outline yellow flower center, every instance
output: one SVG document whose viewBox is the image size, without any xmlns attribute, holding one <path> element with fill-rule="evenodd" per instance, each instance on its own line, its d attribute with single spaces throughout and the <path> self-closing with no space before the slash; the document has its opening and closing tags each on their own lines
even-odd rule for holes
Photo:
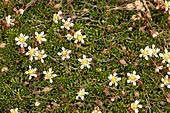
<svg viewBox="0 0 170 113">
<path fill-rule="evenodd" d="M 138 106 L 136 105 L 138 104 L 132 103 L 132 109 L 137 109 Z"/>
<path fill-rule="evenodd" d="M 54 16 L 54 20 L 58 19 L 58 15 L 57 14 Z"/>
<path fill-rule="evenodd" d="M 130 77 L 130 81 L 136 81 L 136 75 L 131 75 Z"/>
<path fill-rule="evenodd" d="M 32 50 L 29 50 L 30 56 L 33 56 L 35 54 L 35 50 L 34 49 L 30 49 Z"/>
<path fill-rule="evenodd" d="M 15 110 L 10 113 L 17 113 Z"/>
<path fill-rule="evenodd" d="M 146 51 L 145 49 L 142 53 L 143 55 L 147 55 L 148 53 L 147 49 Z"/>
<path fill-rule="evenodd" d="M 42 37 L 43 36 L 37 35 L 39 36 L 36 36 L 37 41 L 41 41 Z"/>
<path fill-rule="evenodd" d="M 50 73 L 48 73 L 44 76 L 48 79 L 52 78 L 52 74 Z"/>
<path fill-rule="evenodd" d="M 163 81 L 165 85 L 168 85 L 169 84 L 169 80 L 165 78 L 164 77 L 164 81 Z"/>
<path fill-rule="evenodd" d="M 85 95 L 84 94 L 84 92 L 83 91 L 79 91 L 78 95 L 81 96 Z"/>
<path fill-rule="evenodd" d="M 98 113 L 98 110 L 94 110 L 94 112 L 92 113 Z"/>
<path fill-rule="evenodd" d="M 66 28 L 70 26 L 70 22 L 65 22 L 65 25 L 64 25 Z"/>
<path fill-rule="evenodd" d="M 19 42 L 24 43 L 22 42 L 26 42 L 25 41 L 24 37 L 19 37 Z"/>
<path fill-rule="evenodd" d="M 78 41 L 81 41 L 82 39 L 82 35 L 78 35 L 77 37 Z"/>
<path fill-rule="evenodd" d="M 152 53 L 155 54 L 156 54 L 156 50 L 154 49 L 152 49 Z"/>
<path fill-rule="evenodd" d="M 81 63 L 84 65 L 87 65 L 89 63 L 87 59 L 83 59 Z"/>
<path fill-rule="evenodd" d="M 169 61 L 167 60 L 170 59 L 170 55 L 168 54 L 164 54 L 163 58 L 165 61 Z"/>
<path fill-rule="evenodd" d="M 34 74 L 34 70 L 32 69 L 28 70 L 28 71 L 30 75 L 33 74 Z"/>
<path fill-rule="evenodd" d="M 9 24 L 11 21 L 11 19 L 6 20 L 7 23 Z"/>
<path fill-rule="evenodd" d="M 68 55 L 68 52 L 64 51 L 66 52 L 62 52 L 62 56 L 65 57 Z"/>
<path fill-rule="evenodd" d="M 114 83 L 117 81 L 117 77 L 112 77 L 111 81 Z"/>
<path fill-rule="evenodd" d="M 38 59 L 41 59 L 43 55 L 40 53 L 38 55 Z"/>
<path fill-rule="evenodd" d="M 165 7 L 169 7 L 169 5 L 167 1 L 165 4 Z"/>
</svg>

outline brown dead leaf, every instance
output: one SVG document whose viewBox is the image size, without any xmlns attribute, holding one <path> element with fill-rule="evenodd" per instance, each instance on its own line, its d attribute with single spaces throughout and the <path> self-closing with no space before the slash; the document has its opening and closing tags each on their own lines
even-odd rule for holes
<svg viewBox="0 0 170 113">
<path fill-rule="evenodd" d="M 31 92 L 36 95 L 38 95 L 42 92 L 40 91 L 38 91 L 34 90 Z"/>
<path fill-rule="evenodd" d="M 55 102 L 51 102 L 51 104 L 55 107 L 60 107 L 60 104 L 58 104 Z"/>
<path fill-rule="evenodd" d="M 49 87 L 45 87 L 43 90 L 44 93 L 47 93 L 53 89 L 54 88 Z"/>
<path fill-rule="evenodd" d="M 60 84 L 59 83 L 58 87 L 61 91 L 65 93 L 66 91 L 64 87 Z"/>
<path fill-rule="evenodd" d="M 109 88 L 111 87 L 108 86 L 102 91 L 107 95 L 105 96 L 110 95 Z"/>
<path fill-rule="evenodd" d="M 52 106 L 49 104 L 45 106 L 49 109 L 52 109 Z"/>
<path fill-rule="evenodd" d="M 126 61 L 124 59 L 120 59 L 122 60 L 119 60 L 119 63 L 125 66 L 127 66 L 128 65 Z"/>
<path fill-rule="evenodd" d="M 101 100 L 97 99 L 94 101 L 101 109 L 105 110 L 109 110 L 103 106 L 103 102 Z"/>
<path fill-rule="evenodd" d="M 89 9 L 85 8 L 81 11 L 85 13 L 89 11 Z"/>
<path fill-rule="evenodd" d="M 85 105 L 85 104 L 81 102 L 74 103 L 80 107 L 86 106 Z"/>
</svg>

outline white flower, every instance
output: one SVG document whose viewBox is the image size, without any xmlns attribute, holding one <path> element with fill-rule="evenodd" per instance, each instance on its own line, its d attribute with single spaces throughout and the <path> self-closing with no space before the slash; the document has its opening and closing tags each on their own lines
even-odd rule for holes
<svg viewBox="0 0 170 113">
<path fill-rule="evenodd" d="M 157 53 L 161 50 L 158 48 L 155 49 L 155 45 L 153 43 L 152 48 L 151 47 L 148 51 L 148 53 L 150 57 L 153 56 L 158 57 Z"/>
<path fill-rule="evenodd" d="M 167 74 L 165 77 L 160 80 L 164 83 L 160 85 L 162 86 L 160 87 L 164 87 L 166 84 L 167 88 L 170 88 L 170 80 Z"/>
<path fill-rule="evenodd" d="M 115 96 L 111 97 L 111 100 L 112 102 L 115 101 Z"/>
<path fill-rule="evenodd" d="M 19 9 L 20 14 L 22 15 L 24 12 L 24 10 L 23 9 Z"/>
<path fill-rule="evenodd" d="M 40 104 L 41 103 L 36 101 L 35 104 L 35 106 L 39 106 Z"/>
<path fill-rule="evenodd" d="M 151 33 L 153 38 L 157 37 L 159 34 L 158 32 L 154 31 Z"/>
<path fill-rule="evenodd" d="M 60 11 L 59 10 L 58 14 L 53 14 L 53 21 L 56 23 L 58 23 L 58 20 L 61 19 L 62 19 L 62 12 Z"/>
<path fill-rule="evenodd" d="M 20 32 L 20 36 L 15 38 L 15 42 L 16 41 L 18 42 L 15 44 L 20 45 L 21 48 L 26 47 L 27 47 L 27 43 L 24 42 L 28 39 L 28 36 L 26 36 L 21 33 Z"/>
<path fill-rule="evenodd" d="M 131 104 L 131 108 L 136 112 L 134 113 L 138 113 L 139 112 L 138 108 L 142 108 L 142 106 L 143 105 L 139 104 L 139 100 L 136 100 L 135 102 Z"/>
<path fill-rule="evenodd" d="M 136 85 L 136 81 L 141 78 L 140 77 L 139 75 L 136 75 L 136 71 L 133 71 L 133 74 L 127 73 L 127 76 L 129 76 L 129 80 L 128 78 L 127 83 L 128 83 L 132 82 L 134 86 Z"/>
<path fill-rule="evenodd" d="M 29 76 L 29 80 L 33 79 L 32 78 L 32 76 L 36 78 L 37 76 L 36 71 L 38 70 L 36 68 L 32 69 L 34 68 L 31 68 L 31 66 L 29 66 L 29 70 L 24 73 L 31 75 Z"/>
<path fill-rule="evenodd" d="M 117 73 L 115 73 L 114 72 L 113 77 L 111 73 L 108 77 L 109 80 L 111 80 L 111 82 L 109 82 L 109 86 L 112 86 L 112 84 L 115 84 L 116 87 L 118 84 L 117 82 L 121 80 L 121 78 L 117 77 L 116 78 Z"/>
<path fill-rule="evenodd" d="M 40 50 L 42 51 L 37 51 L 35 54 L 35 60 L 41 60 L 42 63 L 44 63 L 44 60 L 43 59 L 48 56 L 46 55 L 44 50 Z"/>
<path fill-rule="evenodd" d="M 163 66 L 156 66 L 155 71 L 158 72 L 160 72 L 158 71 L 163 69 Z"/>
<path fill-rule="evenodd" d="M 45 80 L 49 79 L 50 83 L 54 83 L 53 82 L 52 78 L 56 77 L 57 75 L 52 73 L 55 71 L 52 71 L 52 68 L 49 68 L 49 71 L 43 71 L 43 74 L 45 74 Z"/>
<path fill-rule="evenodd" d="M 170 51 L 169 53 L 167 49 L 163 50 L 166 52 L 164 54 L 160 53 L 159 56 L 163 58 L 162 64 L 163 63 L 167 62 L 170 63 Z"/>
<path fill-rule="evenodd" d="M 82 64 L 80 68 L 83 69 L 85 67 L 90 68 L 90 65 L 89 65 L 92 60 L 92 58 L 86 58 L 85 54 L 84 56 L 83 54 L 83 59 L 78 58 L 80 59 L 77 60 L 82 63 L 80 64 Z"/>
<path fill-rule="evenodd" d="M 35 35 L 36 40 L 39 42 L 40 45 L 42 42 L 46 42 L 47 40 L 48 39 L 42 37 L 45 37 L 44 32 L 41 32 L 39 35 L 38 32 L 35 32 L 36 37 Z"/>
<path fill-rule="evenodd" d="M 81 90 L 77 93 L 78 95 L 76 96 L 76 100 L 77 99 L 80 97 L 83 101 L 84 99 L 85 94 L 89 94 L 87 91 L 86 93 L 84 88 L 80 89 Z"/>
<path fill-rule="evenodd" d="M 66 35 L 67 39 L 68 40 L 72 40 L 73 38 L 74 37 L 70 34 L 68 34 Z"/>
<path fill-rule="evenodd" d="M 58 52 L 58 55 L 61 56 L 62 56 L 62 60 L 65 60 L 66 58 L 69 59 L 70 58 L 69 54 L 71 53 L 71 50 L 68 50 L 63 47 L 62 48 L 62 52 Z"/>
<path fill-rule="evenodd" d="M 15 19 L 11 19 L 11 16 L 9 15 L 5 18 L 6 19 L 7 25 L 7 26 L 14 25 L 14 23 Z"/>
<path fill-rule="evenodd" d="M 26 54 L 27 57 L 29 55 L 30 58 L 29 58 L 32 62 L 34 55 L 35 57 L 35 53 L 38 51 L 38 47 L 34 48 L 32 48 L 29 46 L 28 45 L 28 50 L 29 50 Z"/>
<path fill-rule="evenodd" d="M 96 106 L 92 112 L 93 113 L 102 113 L 99 108 L 97 105 L 97 108 Z"/>
<path fill-rule="evenodd" d="M 167 67 L 170 71 L 170 63 L 169 64 L 168 62 Z"/>
<path fill-rule="evenodd" d="M 11 109 L 10 112 L 13 113 L 18 113 L 18 108 L 14 108 L 16 109 Z"/>
<path fill-rule="evenodd" d="M 164 2 L 165 7 L 165 11 L 168 11 L 170 7 L 170 1 L 168 2 L 165 0 L 165 4 Z"/>
<path fill-rule="evenodd" d="M 73 27 L 74 25 L 71 21 L 70 23 L 71 19 L 72 18 L 68 18 L 66 22 L 63 18 L 62 21 L 64 24 L 65 25 L 61 26 L 62 29 L 65 28 L 68 30 L 70 30 L 70 27 Z"/>
<path fill-rule="evenodd" d="M 143 56 L 147 61 L 148 59 L 148 54 L 149 56 L 148 49 L 149 51 L 149 46 L 146 46 L 144 50 L 142 49 L 140 49 L 141 54 L 138 56 L 141 57 Z"/>
<path fill-rule="evenodd" d="M 74 35 L 75 40 L 76 39 L 74 43 L 76 43 L 80 42 L 84 44 L 84 38 L 86 38 L 86 36 L 84 34 L 83 36 L 80 29 L 79 31 L 77 31 Z"/>
</svg>

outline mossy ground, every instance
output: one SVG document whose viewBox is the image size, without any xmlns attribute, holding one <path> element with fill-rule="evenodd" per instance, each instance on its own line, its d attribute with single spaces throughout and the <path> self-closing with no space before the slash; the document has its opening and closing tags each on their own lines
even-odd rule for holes
<svg viewBox="0 0 170 113">
<path fill-rule="evenodd" d="M 133 22 L 130 19 L 132 15 L 136 13 L 136 11 L 125 11 L 121 10 L 117 11 L 108 11 L 109 7 L 114 7 L 117 3 L 114 1 L 106 2 L 106 0 L 98 0 L 94 3 L 92 0 L 76 1 L 70 5 L 65 1 L 62 2 L 61 10 L 65 18 L 75 16 L 74 25 L 73 29 L 76 31 L 81 29 L 82 33 L 86 35 L 85 44 L 81 44 L 80 48 L 72 41 L 68 41 L 65 36 L 69 31 L 60 29 L 62 23 L 61 21 L 57 24 L 52 21 L 53 14 L 58 12 L 60 10 L 48 5 L 48 0 L 40 0 L 25 11 L 23 15 L 16 15 L 12 10 L 13 7 L 22 8 L 26 7 L 20 4 L 15 0 L 10 0 L 7 15 L 6 11 L 4 2 L 0 1 L 0 18 L 2 19 L 11 14 L 19 24 L 9 27 L 6 31 L 3 27 L 3 24 L 0 24 L 0 41 L 7 44 L 5 48 L 0 50 L 0 68 L 4 67 L 8 67 L 8 71 L 4 73 L 0 72 L 0 112 L 8 112 L 12 108 L 19 108 L 19 112 L 53 112 L 60 113 L 65 112 L 91 113 L 95 106 L 99 106 L 102 112 L 116 113 L 123 113 L 130 112 L 128 109 L 135 100 L 139 100 L 143 107 L 139 112 L 170 112 L 170 103 L 168 103 L 164 93 L 170 93 L 170 90 L 166 88 L 160 89 L 161 79 L 166 73 L 166 71 L 157 74 L 151 60 L 147 61 L 143 58 L 139 58 L 140 49 L 148 45 L 150 46 L 154 44 L 158 47 L 167 47 L 169 50 L 168 43 L 169 38 L 168 31 L 167 15 L 163 15 L 161 11 L 151 10 L 153 21 L 148 21 L 154 29 L 166 35 L 154 38 L 150 35 L 149 30 L 144 33 L 139 31 L 139 27 L 144 26 L 146 22 L 141 20 L 137 21 L 135 26 L 132 31 L 128 31 L 128 28 L 132 26 Z M 25 54 L 19 51 L 19 46 L 16 45 L 15 38 L 21 33 L 33 38 L 27 39 L 27 44 L 32 47 L 38 47 L 40 50 L 44 49 L 46 54 L 48 55 L 44 64 L 40 63 L 37 61 L 30 62 Z M 119 83 L 118 87 L 110 87 L 107 96 L 104 90 L 109 84 L 108 76 L 115 70 L 122 79 Z M 142 84 L 137 83 L 137 87 L 127 83 L 127 72 L 131 73 L 135 70 L 141 77 Z M 78 58 L 82 58 L 83 53 L 89 58 L 93 58 L 91 68 L 82 70 L 80 68 L 80 63 L 78 62 Z M 40 74 L 38 79 L 27 80 L 29 76 L 24 73 L 28 70 L 29 65 L 37 68 Z M 52 84 L 48 81 L 44 81 L 44 76 L 42 72 L 49 69 L 51 67 L 58 76 L 54 78 Z M 40 45 L 34 40 L 34 32 L 40 32 L 44 31 L 46 36 L 47 42 Z M 70 59 L 62 61 L 60 56 L 56 54 L 61 51 L 61 46 L 71 50 Z M 77 93 L 81 87 L 84 87 L 89 94 L 85 96 L 84 101 L 80 100 L 76 100 Z M 55 102 L 59 105 L 58 107 L 52 106 L 52 109 L 47 108 L 47 105 L 51 105 L 51 102 Z M 50 87 L 53 89 L 47 93 L 42 92 L 45 87 Z M 109 101 L 114 94 L 118 97 L 114 102 Z M 122 65 L 118 60 L 124 59 L 127 63 L 127 65 Z M 41 105 L 37 107 L 33 104 L 38 100 Z M 134 92 L 139 92 L 140 96 L 135 98 Z M 161 62 L 161 59 L 157 58 L 152 58 L 158 62 Z M 30 2 L 30 0 L 24 0 L 24 4 Z M 112 29 L 108 29 L 108 25 L 113 25 Z M 40 94 L 35 94 L 35 91 L 41 91 Z M 86 12 L 82 12 L 85 8 L 89 10 Z M 150 66 L 146 66 L 146 62 L 150 64 Z M 127 94 L 123 96 L 122 91 Z M 101 101 L 103 105 L 101 105 L 99 101 Z"/>
</svg>

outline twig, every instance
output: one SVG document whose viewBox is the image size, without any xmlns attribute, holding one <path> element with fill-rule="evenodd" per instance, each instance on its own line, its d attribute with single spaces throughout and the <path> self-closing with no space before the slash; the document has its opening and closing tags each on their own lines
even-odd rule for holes
<svg viewBox="0 0 170 113">
<path fill-rule="evenodd" d="M 147 14 L 148 18 L 150 18 L 152 22 L 152 19 L 151 14 L 147 4 L 146 5 L 146 0 L 143 0 L 144 5 L 147 10 Z"/>
<path fill-rule="evenodd" d="M 37 0 L 31 0 L 26 6 L 24 10 L 26 11 L 28 8 L 37 2 Z"/>
</svg>

